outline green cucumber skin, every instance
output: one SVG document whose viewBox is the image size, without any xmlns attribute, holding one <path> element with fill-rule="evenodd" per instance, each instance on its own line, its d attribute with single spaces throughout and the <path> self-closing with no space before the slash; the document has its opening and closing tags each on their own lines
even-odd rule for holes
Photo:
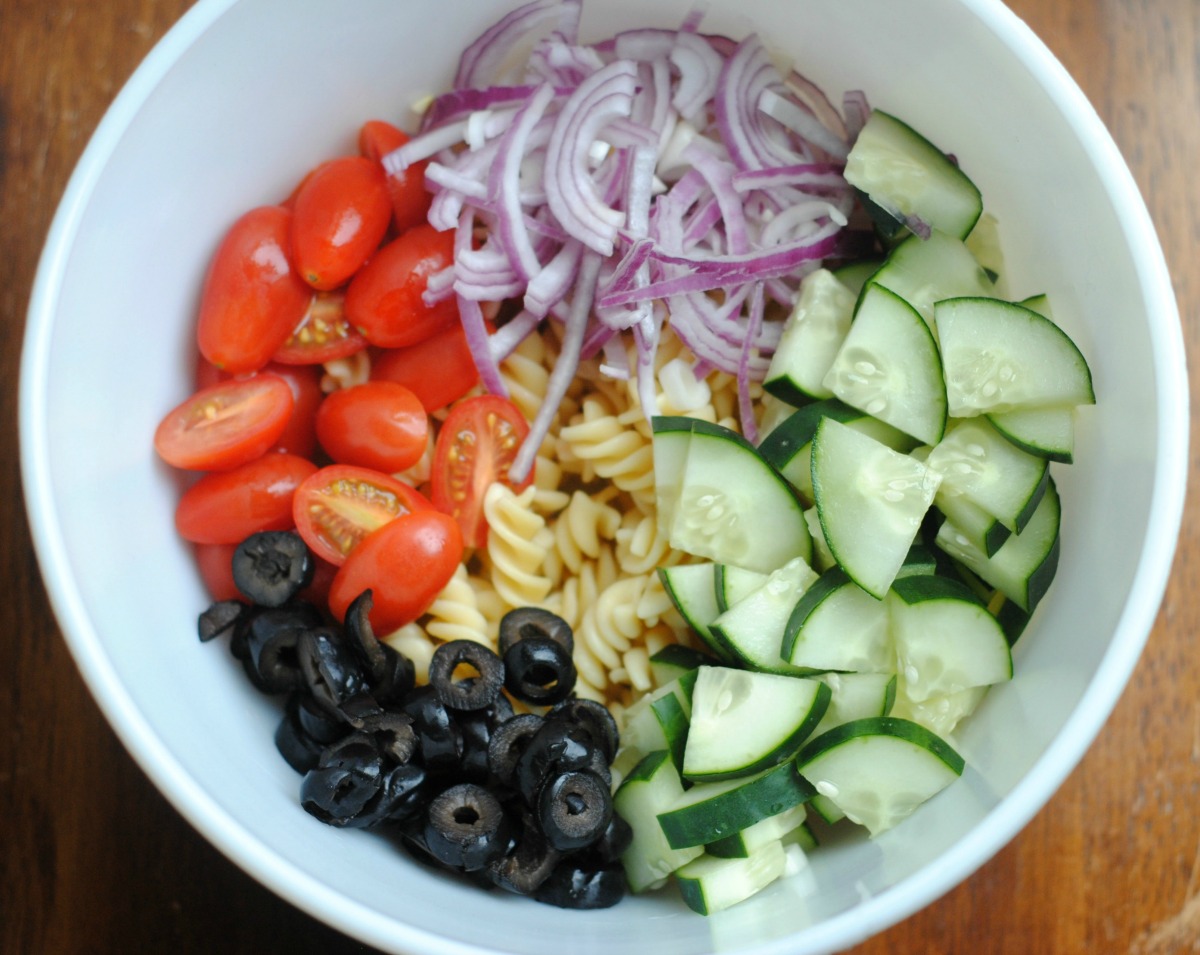
<svg viewBox="0 0 1200 955">
<path fill-rule="evenodd" d="M 786 626 L 781 647 L 781 658 L 790 661 L 801 626 L 812 612 L 829 594 L 852 581 L 840 566 L 835 566 L 821 575 L 818 579 L 801 597 L 793 609 Z"/>
<path fill-rule="evenodd" d="M 802 773 L 804 764 L 828 750 L 859 737 L 887 735 L 903 739 L 925 748 L 936 756 L 957 775 L 961 775 L 965 766 L 965 760 L 945 740 L 911 720 L 889 717 L 869 717 L 837 726 L 806 744 L 797 757 L 796 762 Z"/>
</svg>

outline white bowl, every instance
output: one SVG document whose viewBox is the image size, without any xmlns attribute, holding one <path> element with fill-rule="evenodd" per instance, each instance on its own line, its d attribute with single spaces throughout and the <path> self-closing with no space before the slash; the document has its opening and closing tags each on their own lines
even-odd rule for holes
<svg viewBox="0 0 1200 955">
<path fill-rule="evenodd" d="M 1107 718 L 1143 647 L 1165 587 L 1181 516 L 1187 457 L 1187 389 L 1178 316 L 1161 252 L 1136 186 L 1100 121 L 1061 66 L 1023 24 L 996 0 L 711 0 L 705 28 L 738 35 L 756 27 L 834 94 L 861 86 L 875 105 L 897 112 L 961 158 L 1001 222 L 1016 293 L 1049 292 L 1058 317 L 1091 361 L 1100 403 L 1080 414 L 1077 465 L 1056 469 L 1066 515 L 1059 578 L 1016 651 L 1017 680 L 994 691 L 957 740 L 969 764 L 962 781 L 876 841 L 850 840 L 812 854 L 815 894 L 793 879 L 709 920 L 691 914 L 672 895 L 629 899 L 614 910 L 580 914 L 477 890 L 432 875 L 376 837 L 323 827 L 297 806 L 297 778 L 273 750 L 275 706 L 252 691 L 227 653 L 196 641 L 193 619 L 205 600 L 188 554 L 171 527 L 178 485 L 152 452 L 151 435 L 160 416 L 186 394 L 193 364 L 192 323 L 200 278 L 217 237 L 241 210 L 284 195 L 315 161 L 350 148 L 359 123 L 374 116 L 402 118 L 405 104 L 448 83 L 459 48 L 510 5 L 508 0 L 440 0 L 436 15 L 414 0 L 200 0 L 154 50 L 118 97 L 81 159 L 52 226 L 32 298 L 20 385 L 24 488 L 45 579 L 68 642 L 92 691 L 130 752 L 181 813 L 244 870 L 310 914 L 380 949 L 412 953 L 559 952 L 566 937 L 580 953 L 825 952 L 853 944 L 914 912 L 961 881 L 1014 836 L 1065 779 Z M 585 12 L 585 38 L 599 38 L 630 25 L 677 25 L 691 0 L 593 0 Z"/>
</svg>

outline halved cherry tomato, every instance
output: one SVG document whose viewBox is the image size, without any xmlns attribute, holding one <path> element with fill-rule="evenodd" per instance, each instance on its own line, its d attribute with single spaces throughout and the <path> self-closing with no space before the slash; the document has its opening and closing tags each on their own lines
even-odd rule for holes
<svg viewBox="0 0 1200 955">
<path fill-rule="evenodd" d="M 343 156 L 323 163 L 310 173 L 294 197 L 291 230 L 291 250 L 296 270 L 309 285 L 320 290 L 332 290 L 344 284 L 363 264 L 383 240 L 393 215 L 384 172 L 380 164 L 361 156 Z"/>
<path fill-rule="evenodd" d="M 415 489 L 386 473 L 350 465 L 331 465 L 316 471 L 296 490 L 292 515 L 296 528 L 315 555 L 339 567 L 360 542 L 371 532 L 400 516 L 420 510 L 432 510 L 432 504 Z"/>
<path fill-rule="evenodd" d="M 244 599 L 233 579 L 232 560 L 238 544 L 194 544 L 194 554 L 199 574 L 208 594 L 213 601 Z"/>
<path fill-rule="evenodd" d="M 365 537 L 348 557 L 333 580 L 329 597 L 329 610 L 339 620 L 343 620 L 349 605 L 366 590 L 372 590 L 372 607 L 368 617 L 376 633 L 386 634 L 416 619 L 425 612 L 453 575 L 463 557 L 463 544 L 458 525 L 447 515 L 430 510 L 399 517 Z"/>
<path fill-rule="evenodd" d="M 314 568 L 313 577 L 309 585 L 296 595 L 296 600 L 309 603 L 323 609 L 327 609 L 330 589 L 339 567 L 313 555 Z"/>
<path fill-rule="evenodd" d="M 457 304 L 453 296 L 428 306 L 423 299 L 429 276 L 449 266 L 453 260 L 453 236 L 451 232 L 438 232 L 428 225 L 417 225 L 383 246 L 352 279 L 347 288 L 345 306 L 347 318 L 372 344 L 383 347 L 402 347 L 415 344 L 460 321 Z"/>
<path fill-rule="evenodd" d="M 206 474 L 184 492 L 177 506 L 175 517 L 176 530 L 184 539 L 200 544 L 236 544 L 257 531 L 290 529 L 293 525 L 293 496 L 304 480 L 317 470 L 316 465 L 299 456 L 287 454 L 268 454 L 233 470 Z"/>
<path fill-rule="evenodd" d="M 223 238 L 210 265 L 201 294 L 197 330 L 198 346 L 204 358 L 233 375 L 261 369 L 297 326 L 309 305 L 312 290 L 291 267 L 289 255 L 292 212 L 277 205 L 255 208 L 238 219 Z"/>
<path fill-rule="evenodd" d="M 487 526 L 482 502 L 487 489 L 495 480 L 505 482 L 519 492 L 533 481 L 532 471 L 519 485 L 508 480 L 509 470 L 522 442 L 529 432 L 528 422 L 512 402 L 499 396 L 482 395 L 466 399 L 455 406 L 440 429 L 436 442 L 432 478 L 432 502 L 437 509 L 454 517 L 458 523 L 467 547 L 482 548 L 487 541 Z"/>
<path fill-rule="evenodd" d="M 154 438 L 155 449 L 165 462 L 177 468 L 195 470 L 225 470 L 239 466 L 262 455 L 279 439 L 287 425 L 295 404 L 292 390 L 288 383 L 277 375 L 261 374 L 247 379 L 231 379 L 195 393 L 167 414 L 157 427 Z"/>
<path fill-rule="evenodd" d="M 463 396 L 477 384 L 479 376 L 461 324 L 456 323 L 419 343 L 405 348 L 384 350 L 371 364 L 371 379 L 382 381 L 392 381 L 405 386 L 415 393 L 426 411 L 431 413 L 448 406 Z"/>
<path fill-rule="evenodd" d="M 262 371 L 283 378 L 291 387 L 294 400 L 293 410 L 282 433 L 270 450 L 294 454 L 311 458 L 317 448 L 315 415 L 324 397 L 321 387 L 322 368 L 314 365 L 289 365 L 270 363 Z M 195 380 L 197 391 L 234 378 L 201 357 L 197 361 Z"/>
<path fill-rule="evenodd" d="M 417 396 L 403 385 L 385 381 L 370 381 L 363 384 L 337 390 L 325 397 L 316 415 L 316 429 L 319 442 L 332 459 L 340 463 L 351 464 L 391 473 L 405 470 L 417 462 L 425 451 L 429 429 L 429 418 Z"/>
<path fill-rule="evenodd" d="M 398 174 L 387 174 L 387 184 L 393 212 L 393 227 L 399 233 L 425 222 L 433 195 L 424 188 L 424 175 L 427 161 L 421 161 L 413 164 Z M 408 142 L 409 136 L 392 124 L 378 120 L 370 120 L 361 128 L 359 138 L 359 149 L 362 155 L 379 162 L 389 153 Z"/>
<path fill-rule="evenodd" d="M 346 320 L 344 308 L 344 293 L 340 291 L 318 291 L 313 297 L 309 308 L 302 321 L 272 358 L 273 362 L 292 365 L 318 364 L 347 357 L 367 347 L 367 340 Z"/>
</svg>

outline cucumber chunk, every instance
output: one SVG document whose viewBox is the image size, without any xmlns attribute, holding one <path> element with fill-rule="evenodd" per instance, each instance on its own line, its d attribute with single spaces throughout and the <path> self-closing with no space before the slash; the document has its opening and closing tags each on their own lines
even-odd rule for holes
<svg viewBox="0 0 1200 955">
<path fill-rule="evenodd" d="M 935 506 L 954 527 L 957 531 L 968 539 L 970 543 L 988 556 L 994 554 L 1010 536 L 1011 531 L 994 516 L 963 496 L 943 493 L 944 488 L 940 488 L 934 500 Z"/>
<path fill-rule="evenodd" d="M 993 282 L 965 243 L 952 236 L 936 230 L 926 239 L 911 235 L 894 248 L 885 262 L 871 278 L 869 283 L 883 286 L 901 297 L 919 313 L 937 338 L 934 303 L 942 299 L 965 296 L 990 296 L 995 294 Z"/>
<path fill-rule="evenodd" d="M 765 844 L 745 858 L 725 858 L 708 855 L 702 855 L 683 866 L 675 873 L 683 899 L 690 908 L 703 915 L 709 915 L 727 908 L 752 896 L 783 875 L 786 868 L 786 854 L 782 843 L 778 840 Z"/>
<path fill-rule="evenodd" d="M 898 672 L 904 674 L 907 697 L 919 704 L 935 696 L 944 696 L 974 687 L 991 685 L 1011 679 L 1013 670 L 1010 646 L 998 621 L 964 584 L 950 578 L 929 575 L 896 581 L 887 600 L 892 635 L 895 641 Z"/>
<path fill-rule="evenodd" d="M 696 556 L 767 573 L 795 558 L 810 559 L 812 542 L 803 515 L 803 507 L 787 482 L 764 461 L 753 446 L 734 431 L 707 422 L 693 420 L 678 498 L 674 503 L 668 541 L 674 548 Z M 675 432 L 655 432 L 655 442 Z"/>
<path fill-rule="evenodd" d="M 876 109 L 872 111 L 847 157 L 844 176 L 850 184 L 868 195 L 872 201 L 899 218 L 916 217 L 933 228 L 964 239 L 969 234 L 982 213 L 982 197 L 977 187 L 945 153 L 908 125 L 890 114 Z"/>
<path fill-rule="evenodd" d="M 695 781 L 709 781 L 748 775 L 778 764 L 795 755 L 825 712 L 831 692 L 827 685 L 814 680 L 724 667 L 700 667 L 693 694 L 691 720 L 683 762 L 683 777 Z"/>
<path fill-rule="evenodd" d="M 831 690 L 830 702 L 821 722 L 813 732 L 814 738 L 835 727 L 858 719 L 891 715 L 897 692 L 898 678 L 895 673 L 836 673 L 832 672 L 812 677 L 828 685 Z"/>
<path fill-rule="evenodd" d="M 1062 463 L 1072 463 L 1074 451 L 1075 417 L 1073 408 L 1036 408 L 1031 409 L 989 413 L 987 418 L 997 431 L 1016 446 L 1029 453 Z"/>
<path fill-rule="evenodd" d="M 810 399 L 828 398 L 832 394 L 822 382 L 850 326 L 855 304 L 855 295 L 827 269 L 818 269 L 803 279 L 795 307 L 786 322 L 763 383 L 768 392 L 792 404 L 800 404 Z"/>
<path fill-rule="evenodd" d="M 630 824 L 634 837 L 621 859 L 631 891 L 638 892 L 661 885 L 676 869 L 702 854 L 701 846 L 671 847 L 657 820 L 658 814 L 677 802 L 684 792 L 677 770 L 666 752 L 659 750 L 642 758 L 616 790 L 613 800 L 615 811 Z"/>
<path fill-rule="evenodd" d="M 732 858 L 744 858 L 768 843 L 782 840 L 799 829 L 807 831 L 796 836 L 804 849 L 812 836 L 806 824 L 807 812 L 805 805 L 801 804 L 769 817 L 739 832 L 708 845 L 705 851 L 712 856 Z"/>
<path fill-rule="evenodd" d="M 852 325 L 825 379 L 825 384 L 842 401 L 871 415 L 924 443 L 935 444 L 941 439 L 946 424 L 947 402 L 940 355 L 931 331 L 919 314 L 900 296 L 873 281 L 865 289 Z"/>
<path fill-rule="evenodd" d="M 844 571 L 869 594 L 882 600 L 903 564 L 938 488 L 939 477 L 912 457 L 898 453 L 832 419 L 824 419 L 814 440 L 812 463 L 814 491 L 820 522 L 831 552 Z"/>
<path fill-rule="evenodd" d="M 789 664 L 780 654 L 786 625 L 792 610 L 808 588 L 819 579 L 817 575 L 803 560 L 797 558 L 768 576 L 763 584 L 734 604 L 714 621 L 711 627 L 713 633 L 741 664 L 749 668 L 768 672 L 802 674 L 806 672 Z"/>
<path fill-rule="evenodd" d="M 839 567 L 834 567 L 823 574 L 802 596 L 789 617 L 781 645 L 781 656 L 794 666 L 819 671 L 839 671 L 891 673 L 895 666 L 886 605 L 862 589 Z"/>
<path fill-rule="evenodd" d="M 973 714 L 988 692 L 989 686 L 975 687 L 947 694 L 936 694 L 920 702 L 912 700 L 907 694 L 903 677 L 898 677 L 896 698 L 892 711 L 889 715 L 918 723 L 944 739 L 949 737 L 962 720 Z"/>
<path fill-rule="evenodd" d="M 659 567 L 657 573 L 667 594 L 684 620 L 697 634 L 706 645 L 720 656 L 725 655 L 720 643 L 709 628 L 712 621 L 719 615 L 714 584 L 715 565 L 710 561 L 693 564 L 680 564 L 669 567 Z"/>
<path fill-rule="evenodd" d="M 877 717 L 845 723 L 808 742 L 796 759 L 802 775 L 823 795 L 836 805 L 850 820 L 866 827 L 873 837 L 890 828 L 960 776 L 965 765 L 963 759 L 948 743 L 917 723 L 892 717 Z"/>
<path fill-rule="evenodd" d="M 990 298 L 954 298 L 938 302 L 934 311 L 941 341 L 949 415 L 963 417 L 1035 407 L 1066 407 L 1095 403 L 1090 370 L 1077 345 L 1057 326 L 1043 315 L 1020 305 Z"/>
<path fill-rule="evenodd" d="M 833 276 L 857 297 L 869 279 L 876 273 L 883 263 L 882 258 L 870 257 L 849 262 L 831 269 Z"/>
<path fill-rule="evenodd" d="M 654 652 L 650 657 L 651 674 L 657 687 L 663 687 L 703 666 L 719 665 L 719 661 L 710 655 L 682 644 L 669 644 Z"/>
<path fill-rule="evenodd" d="M 769 574 L 727 564 L 717 564 L 714 569 L 714 584 L 716 604 L 720 613 L 724 612 L 764 584 Z"/>
<path fill-rule="evenodd" d="M 672 525 L 682 485 L 690 443 L 693 418 L 678 416 L 657 416 L 652 419 L 652 451 L 655 487 L 657 521 L 660 533 L 668 534 Z"/>
</svg>

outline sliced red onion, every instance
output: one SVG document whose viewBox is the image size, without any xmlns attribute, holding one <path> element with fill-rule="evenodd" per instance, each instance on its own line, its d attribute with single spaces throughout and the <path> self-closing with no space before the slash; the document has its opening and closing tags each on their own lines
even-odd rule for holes
<svg viewBox="0 0 1200 955">
<path fill-rule="evenodd" d="M 704 110 L 716 92 L 723 63 L 722 57 L 713 48 L 707 39 L 693 32 L 683 31 L 675 35 L 675 42 L 669 54 L 670 60 L 679 72 L 679 81 L 671 103 L 679 114 L 690 121 L 702 118 Z"/>
<path fill-rule="evenodd" d="M 570 290 L 577 274 L 583 247 L 577 240 L 568 240 L 545 267 L 529 281 L 524 293 L 524 307 L 535 316 L 542 318 L 549 314 L 554 304 L 564 299 Z"/>
<path fill-rule="evenodd" d="M 737 385 L 740 420 L 743 434 L 753 445 L 758 443 L 757 425 L 752 405 L 749 388 L 751 378 L 750 371 L 751 360 L 754 353 L 753 340 L 757 338 L 762 325 L 764 313 L 764 296 L 762 283 L 754 283 L 748 314 L 747 328 L 738 365 L 737 378 Z"/>
<path fill-rule="evenodd" d="M 573 43 L 578 30 L 581 7 L 579 0 L 534 0 L 508 14 L 488 29 L 462 53 L 452 87 L 457 90 L 492 86 L 503 80 L 502 67 L 514 59 L 514 49 L 529 48 L 540 38 L 554 31 Z"/>
<path fill-rule="evenodd" d="M 800 103 L 807 107 L 817 120 L 844 144 L 848 143 L 849 139 L 844 119 L 839 113 L 819 86 L 793 68 L 784 79 L 788 89 Z"/>
<path fill-rule="evenodd" d="M 458 300 L 460 318 L 467 343 L 483 386 L 489 393 L 507 397 L 508 391 L 489 347 L 489 337 L 486 323 L 479 301 L 459 295 Z"/>
<path fill-rule="evenodd" d="M 733 188 L 741 193 L 759 189 L 770 189 L 781 186 L 796 186 L 807 191 L 825 191 L 839 193 L 846 192 L 848 187 L 843 175 L 843 165 L 830 163 L 803 163 L 789 166 L 736 172 L 732 179 Z"/>
<path fill-rule="evenodd" d="M 862 90 L 852 90 L 846 92 L 843 97 L 843 110 L 847 133 L 847 141 L 852 144 L 865 124 L 871 110 L 865 94 Z"/>
<path fill-rule="evenodd" d="M 787 99 L 771 88 L 764 88 L 761 92 L 757 103 L 758 109 L 794 132 L 808 142 L 818 147 L 837 159 L 844 160 L 848 154 L 849 148 L 846 143 L 825 127 L 810 111 L 797 105 L 794 101 Z"/>
</svg>

